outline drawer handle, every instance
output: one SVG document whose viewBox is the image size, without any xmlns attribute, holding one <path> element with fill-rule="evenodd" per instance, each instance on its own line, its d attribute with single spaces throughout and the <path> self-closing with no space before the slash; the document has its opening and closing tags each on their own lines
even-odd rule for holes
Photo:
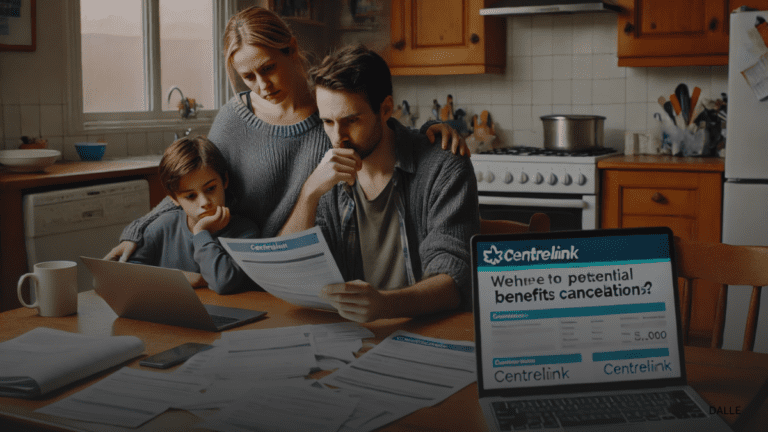
<svg viewBox="0 0 768 432">
<path fill-rule="evenodd" d="M 666 202 L 667 200 L 661 193 L 657 192 L 651 197 L 651 200 L 657 203 L 661 204 Z"/>
</svg>

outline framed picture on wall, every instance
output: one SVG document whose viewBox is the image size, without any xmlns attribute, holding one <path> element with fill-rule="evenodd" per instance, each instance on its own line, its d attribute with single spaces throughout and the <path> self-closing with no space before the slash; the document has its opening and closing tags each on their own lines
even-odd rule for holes
<svg viewBox="0 0 768 432">
<path fill-rule="evenodd" d="M 0 0 L 0 51 L 35 51 L 36 47 L 36 0 Z"/>
</svg>

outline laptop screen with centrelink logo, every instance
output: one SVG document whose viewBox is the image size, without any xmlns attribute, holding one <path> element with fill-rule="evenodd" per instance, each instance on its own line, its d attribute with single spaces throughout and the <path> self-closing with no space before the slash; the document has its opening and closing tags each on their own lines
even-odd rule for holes
<svg viewBox="0 0 768 432">
<path fill-rule="evenodd" d="M 478 361 L 478 386 L 482 396 L 484 392 L 509 395 L 509 390 L 522 390 L 525 394 L 635 387 L 662 382 L 677 383 L 685 378 L 678 321 L 677 290 L 670 230 L 664 228 L 580 231 L 517 235 L 479 235 L 472 239 L 473 266 L 473 301 Z"/>
</svg>

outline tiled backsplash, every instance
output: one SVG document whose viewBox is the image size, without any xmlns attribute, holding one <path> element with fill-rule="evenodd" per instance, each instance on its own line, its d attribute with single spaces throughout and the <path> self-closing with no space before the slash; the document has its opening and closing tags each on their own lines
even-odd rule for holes
<svg viewBox="0 0 768 432">
<path fill-rule="evenodd" d="M 661 111 L 657 101 L 660 96 L 668 97 L 681 82 L 702 88 L 701 98 L 715 98 L 727 90 L 727 67 L 617 68 L 616 16 L 612 14 L 577 14 L 508 17 L 507 34 L 508 63 L 505 75 L 474 75 L 427 77 L 394 77 L 396 104 L 407 99 L 420 125 L 430 117 L 433 99 L 444 105 L 448 94 L 453 95 L 454 107 L 465 109 L 468 119 L 484 110 L 489 112 L 502 145 L 542 145 L 541 115 L 557 113 L 599 114 L 606 116 L 606 144 L 623 150 L 624 131 L 646 131 L 655 113 Z M 106 157 L 136 156 L 159 153 L 173 138 L 173 131 L 120 133 L 94 136 L 66 136 L 64 124 L 64 71 L 50 66 L 64 64 L 59 9 L 52 7 L 38 8 L 38 22 L 51 30 L 38 36 L 38 50 L 34 53 L 0 52 L 0 148 L 18 148 L 22 134 L 48 139 L 49 147 L 62 151 L 65 159 L 76 160 L 74 142 L 103 138 L 110 143 Z M 30 75 L 18 71 L 38 70 Z"/>
<path fill-rule="evenodd" d="M 468 119 L 484 110 L 489 112 L 501 144 L 505 146 L 520 145 L 541 147 L 543 142 L 540 116 L 550 114 L 595 114 L 605 116 L 606 145 L 623 150 L 625 131 L 642 132 L 650 127 L 655 112 L 663 112 L 657 101 L 660 96 L 670 97 L 678 83 L 686 83 L 692 90 L 695 85 L 702 89 L 701 98 L 717 98 L 727 90 L 727 67 L 624 68 L 617 66 L 617 27 L 615 14 L 548 15 L 507 17 L 507 66 L 505 75 L 485 75 L 422 77 L 394 77 L 394 93 L 396 105 L 408 100 L 412 113 L 418 113 L 417 126 L 429 119 L 434 99 L 444 106 L 448 93 L 453 96 L 454 109 L 464 109 Z"/>
</svg>

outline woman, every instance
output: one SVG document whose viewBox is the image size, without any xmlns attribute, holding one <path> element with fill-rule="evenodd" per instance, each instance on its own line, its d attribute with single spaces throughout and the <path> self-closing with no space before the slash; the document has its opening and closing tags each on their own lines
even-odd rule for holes
<svg viewBox="0 0 768 432">
<path fill-rule="evenodd" d="M 308 63 L 299 49 L 295 38 L 283 20 L 268 9 L 253 6 L 236 14 L 229 20 L 224 33 L 224 46 L 226 50 L 226 67 L 231 85 L 235 91 L 239 79 L 251 90 L 239 93 L 220 109 L 208 134 L 208 139 L 216 145 L 227 160 L 230 168 L 230 189 L 235 199 L 230 207 L 232 212 L 252 219 L 260 226 L 262 237 L 276 237 L 293 208 L 301 188 L 331 145 L 323 129 L 315 101 L 307 80 Z M 161 213 L 175 207 L 167 197 L 149 214 L 131 223 L 123 232 L 120 243 L 105 258 L 127 260 L 141 241 L 144 228 Z M 434 133 L 443 133 L 442 147 L 446 149 L 450 140 L 454 152 L 469 153 L 453 129 L 441 124 L 430 126 L 427 134 L 434 143 Z"/>
</svg>

